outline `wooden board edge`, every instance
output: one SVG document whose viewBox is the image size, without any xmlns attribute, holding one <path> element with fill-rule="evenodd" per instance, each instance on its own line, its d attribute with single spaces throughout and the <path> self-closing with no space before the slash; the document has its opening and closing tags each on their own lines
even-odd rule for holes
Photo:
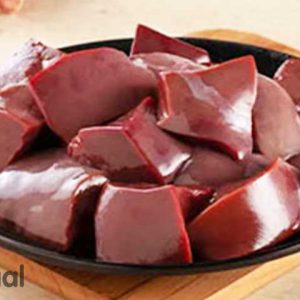
<svg viewBox="0 0 300 300">
<path fill-rule="evenodd" d="M 294 48 L 284 44 L 278 42 L 266 37 L 253 33 L 241 31 L 226 29 L 213 29 L 211 30 L 197 31 L 189 33 L 186 36 L 203 38 L 220 40 L 236 42 L 249 44 L 262 47 L 269 49 L 283 52 L 295 56 L 300 57 L 300 51 Z"/>
</svg>

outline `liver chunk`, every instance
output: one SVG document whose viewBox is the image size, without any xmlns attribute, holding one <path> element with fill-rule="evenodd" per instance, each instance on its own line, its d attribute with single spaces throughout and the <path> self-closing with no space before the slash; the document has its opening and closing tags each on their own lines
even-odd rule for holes
<svg viewBox="0 0 300 300">
<path fill-rule="evenodd" d="M 46 70 L 41 72 L 31 79 L 31 87 L 36 97 L 36 101 L 44 116 L 49 127 L 64 140 L 68 142 L 76 135 L 81 128 L 89 126 L 98 125 L 111 120 L 127 112 L 133 108 L 146 96 L 154 94 L 156 90 L 156 80 L 154 75 L 149 71 L 134 65 L 125 54 L 117 50 L 110 48 L 97 48 L 99 49 L 86 50 L 72 53 L 63 57 L 55 64 Z"/>
<path fill-rule="evenodd" d="M 298 185 L 297 179 L 290 166 L 278 158 L 264 171 L 234 188 L 227 189 L 226 193 L 222 193 L 210 207 L 197 217 L 193 221 L 188 227 L 188 231 L 195 254 L 198 258 L 214 260 L 228 259 L 247 255 L 273 245 L 289 237 L 299 230 L 299 221 L 300 221 Z"/>
<path fill-rule="evenodd" d="M 155 101 L 151 98 L 145 98 L 137 108 L 126 117 L 108 126 L 93 127 L 80 130 L 79 134 L 70 142 L 68 150 L 70 155 L 76 160 L 80 162 L 106 171 L 113 180 L 129 182 L 140 182 L 165 183 L 170 182 L 183 165 L 190 157 L 190 148 L 167 134 L 156 125 L 155 108 Z"/>
<path fill-rule="evenodd" d="M 278 82 L 288 93 L 293 100 L 295 104 L 299 105 L 300 103 L 300 59 L 296 59 L 293 58 L 286 60 L 280 67 L 277 71 L 274 76 L 274 80 Z"/>
<path fill-rule="evenodd" d="M 167 36 L 146 26 L 142 25 L 138 25 L 133 43 L 132 42 L 131 55 L 135 54 L 146 53 L 160 52 L 164 52 L 184 57 L 195 61 L 199 63 L 209 63 L 210 61 L 209 55 L 206 50 L 203 49 L 184 42 L 180 40 L 173 38 Z"/>
<path fill-rule="evenodd" d="M 63 252 L 69 250 L 79 237 L 90 234 L 91 235 L 93 231 L 93 217 L 95 210 L 101 187 L 105 183 L 106 179 L 101 172 L 87 167 L 83 167 L 69 158 L 64 150 L 56 149 L 26 157 L 5 169 L 0 175 L 0 221 L 3 227 L 7 229 L 21 234 L 28 239 L 45 247 Z"/>
<path fill-rule="evenodd" d="M 259 74 L 258 81 L 258 92 L 256 102 L 253 109 L 254 131 L 255 142 L 261 152 L 267 157 L 274 160 L 276 157 L 288 158 L 300 152 L 300 119 L 297 112 L 296 107 L 287 92 L 277 83 L 273 80 Z"/>
<path fill-rule="evenodd" d="M 257 88 L 257 78 L 255 62 L 252 56 L 247 56 L 229 61 L 202 71 L 176 72 L 169 72 L 161 74 L 159 83 L 161 118 L 158 123 L 160 127 L 169 131 L 191 138 L 200 142 L 208 142 L 213 143 L 227 152 L 234 158 L 241 159 L 246 155 L 252 151 L 252 109 L 255 101 Z"/>
<path fill-rule="evenodd" d="M 148 188 L 129 187 L 107 184 L 102 192 L 99 205 L 95 216 L 96 230 L 97 257 L 101 260 L 106 262 L 140 264 L 183 264 L 192 262 L 192 257 L 189 240 L 185 229 L 185 225 L 177 193 L 174 192 L 171 186 Z"/>
</svg>

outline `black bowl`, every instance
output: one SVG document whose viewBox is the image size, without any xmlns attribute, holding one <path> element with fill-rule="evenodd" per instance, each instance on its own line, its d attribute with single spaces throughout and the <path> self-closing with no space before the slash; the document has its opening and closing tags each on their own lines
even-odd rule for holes
<svg viewBox="0 0 300 300">
<path fill-rule="evenodd" d="M 286 241 L 267 250 L 246 257 L 224 261 L 214 262 L 207 261 L 194 263 L 189 265 L 169 266 L 158 265 L 152 266 L 119 264 L 105 263 L 97 261 L 93 259 L 82 258 L 71 255 L 62 254 L 39 247 L 33 245 L 25 241 L 14 235 L 8 234 L 5 232 L 0 232 L 0 246 L 8 249 L 37 261 L 52 265 L 73 269 L 104 273 L 143 274 L 166 274 L 170 275 L 181 274 L 186 274 L 211 271 L 218 271 L 251 265 L 268 261 L 300 251 L 300 234 Z M 277 68 L 290 56 L 286 54 L 250 45 L 204 39 L 190 38 L 183 38 L 182 40 L 205 49 L 209 52 L 211 57 L 214 62 L 219 62 L 249 54 L 254 56 L 260 73 L 272 77 Z M 66 52 L 71 52 L 86 49 L 101 47 L 113 47 L 128 53 L 131 45 L 132 39 L 121 39 L 119 40 L 105 41 L 76 45 L 61 49 Z"/>
</svg>

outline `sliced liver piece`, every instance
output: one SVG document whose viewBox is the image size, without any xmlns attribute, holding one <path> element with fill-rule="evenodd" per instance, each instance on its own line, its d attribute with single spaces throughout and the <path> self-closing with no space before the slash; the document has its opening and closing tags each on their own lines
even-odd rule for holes
<svg viewBox="0 0 300 300">
<path fill-rule="evenodd" d="M 3 110 L 0 110 L 0 171 L 4 168 L 27 149 L 27 148 L 35 138 L 39 132 L 40 128 L 39 124 L 35 122 L 25 122 L 17 118 L 11 114 Z"/>
<path fill-rule="evenodd" d="M 0 108 L 12 114 L 16 117 L 26 122 L 34 122 L 42 126 L 44 123 L 44 119 L 38 108 L 35 103 L 34 97 L 26 84 L 19 84 L 10 86 L 9 86 L 0 90 Z"/>
<path fill-rule="evenodd" d="M 30 40 L 18 51 L 7 60 L 5 64 L 0 67 L 0 117 L 2 121 L 0 125 L 1 142 L 0 147 L 1 158 L 0 161 L 0 169 L 2 169 L 9 163 L 26 149 L 29 148 L 33 140 L 37 136 L 44 124 L 43 117 L 36 104 L 33 96 L 27 85 L 29 79 L 35 74 L 49 65 L 62 56 L 62 52 L 48 47 L 38 41 Z"/>
<path fill-rule="evenodd" d="M 277 71 L 274 76 L 274 80 L 278 82 L 288 93 L 293 100 L 295 104 L 299 105 L 300 103 L 300 59 L 291 58 L 289 59 L 288 59 L 281 65 Z"/>
<path fill-rule="evenodd" d="M 193 185 L 208 186 L 216 188 L 222 185 L 233 181 L 240 180 L 243 176 L 244 172 L 244 168 L 242 164 L 234 160 L 230 157 L 225 154 L 211 149 L 198 147 L 193 150 L 192 157 L 189 162 L 185 165 L 184 169 L 180 171 L 174 182 L 175 184 L 180 185 Z"/>
<path fill-rule="evenodd" d="M 173 192 L 171 186 L 167 186 L 144 189 L 108 184 L 103 188 L 95 218 L 96 234 L 97 256 L 100 260 L 107 262 L 119 263 L 142 264 L 183 264 L 192 262 L 192 257 L 189 240 L 185 228 L 185 224 L 177 194 Z"/>
<path fill-rule="evenodd" d="M 260 151 L 267 157 L 271 159 L 274 159 L 278 157 L 287 158 L 292 156 L 300 152 L 300 120 L 296 108 L 287 92 L 277 83 L 273 80 L 262 75 L 259 75 L 258 86 L 258 92 L 256 102 L 253 110 L 253 114 L 255 134 L 255 141 Z"/>
<path fill-rule="evenodd" d="M 164 129 L 203 142 L 208 142 L 213 143 L 229 153 L 234 159 L 242 159 L 252 151 L 252 109 L 256 98 L 257 82 L 257 78 L 255 62 L 252 56 L 246 56 L 226 62 L 203 71 L 173 72 L 161 73 L 159 87 L 160 95 L 160 114 L 161 118 L 157 125 Z"/>
<path fill-rule="evenodd" d="M 249 154 L 241 161 L 236 161 L 227 155 L 213 149 L 200 147 L 195 147 L 193 150 L 191 159 L 189 160 L 177 175 L 173 183 L 180 186 L 193 186 L 193 185 L 205 187 L 211 187 L 215 189 L 218 189 L 224 185 L 230 184 L 253 176 L 264 169 L 270 164 L 270 160 L 259 154 Z"/>
<path fill-rule="evenodd" d="M 33 77 L 31 81 L 31 87 L 36 96 L 36 100 L 50 128 L 68 143 L 78 132 L 81 128 L 96 125 L 100 125 L 125 113 L 134 107 L 146 96 L 152 95 L 156 89 L 156 80 L 154 75 L 149 71 L 134 65 L 125 54 L 117 50 L 110 48 L 97 48 L 99 49 L 86 50 L 73 53 L 66 55 L 55 64 L 46 70 Z"/>
<path fill-rule="evenodd" d="M 69 154 L 76 160 L 80 162 L 106 171 L 112 180 L 131 182 L 140 182 L 165 183 L 170 182 L 183 165 L 190 157 L 190 148 L 175 139 L 157 127 L 155 113 L 155 101 L 151 98 L 146 98 L 142 102 L 129 116 L 117 122 L 107 126 L 93 127 L 80 130 L 79 134 L 70 143 L 68 149 Z"/>
<path fill-rule="evenodd" d="M 23 45 L 21 49 L 14 53 L 11 57 L 7 59 L 5 64 L 0 67 L 0 89 L 4 88 L 5 86 L 9 85 L 9 86 L 26 82 L 34 75 L 41 70 L 46 68 L 60 58 L 63 54 L 61 51 L 51 48 L 36 40 L 31 39 Z"/>
<path fill-rule="evenodd" d="M 247 255 L 273 245 L 289 237 L 299 230 L 299 220 L 300 222 L 298 184 L 297 179 L 290 166 L 280 159 L 276 159 L 266 170 L 247 180 L 235 188 L 230 190 L 217 199 L 210 207 L 197 217 L 193 221 L 188 227 L 189 234 L 194 252 L 198 258 L 212 260 L 221 260 L 239 257 Z"/>
<path fill-rule="evenodd" d="M 210 63 L 209 55 L 207 51 L 201 48 L 192 45 L 177 39 L 169 37 L 150 28 L 143 25 L 138 25 L 135 37 L 132 46 L 131 51 L 131 55 L 136 54 L 145 53 L 160 52 L 164 52 L 184 57 L 195 61 L 199 63 Z"/>
<path fill-rule="evenodd" d="M 169 187 L 176 195 L 179 201 L 182 211 L 183 216 L 186 223 L 190 223 L 196 216 L 210 205 L 213 199 L 212 198 L 214 195 L 214 190 L 207 187 L 202 189 L 199 185 L 179 186 L 173 185 Z"/>
<path fill-rule="evenodd" d="M 34 102 L 33 96 L 26 85 L 22 84 L 23 85 L 14 85 L 0 90 L 0 167 L 0 171 L 31 146 L 33 142 L 39 134 L 44 124 L 43 118 Z"/>
<path fill-rule="evenodd" d="M 136 65 L 151 70 L 156 76 L 161 72 L 171 71 L 202 70 L 208 68 L 191 60 L 183 57 L 167 53 L 159 52 L 155 52 L 151 53 L 144 53 L 132 55 L 131 58 L 132 62 Z"/>
<path fill-rule="evenodd" d="M 56 149 L 26 157 L 5 169 L 0 175 L 0 221 L 2 228 L 18 233 L 22 235 L 33 242 L 51 249 L 57 250 L 63 252 L 69 250 L 78 237 L 90 234 L 93 227 L 93 216 L 95 212 L 97 200 L 99 196 L 101 187 L 106 180 L 101 172 L 90 168 L 84 167 L 73 161 L 68 157 L 64 150 Z"/>
</svg>

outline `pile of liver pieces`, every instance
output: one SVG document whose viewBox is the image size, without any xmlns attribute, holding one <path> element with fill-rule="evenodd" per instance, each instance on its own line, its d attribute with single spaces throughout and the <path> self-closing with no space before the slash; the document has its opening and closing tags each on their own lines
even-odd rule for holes
<svg viewBox="0 0 300 300">
<path fill-rule="evenodd" d="M 269 248 L 299 232 L 300 216 L 299 194 L 300 142 L 300 122 L 297 109 L 300 99 L 300 60 L 290 58 L 279 68 L 273 79 L 258 73 L 254 57 L 248 55 L 214 65 L 205 50 L 165 35 L 139 24 L 129 57 L 119 50 L 103 47 L 66 54 L 31 39 L 0 68 L 0 226 L 2 231 L 11 233 L 36 245 L 66 253 L 75 253 L 79 244 L 87 246 L 99 261 L 133 264 L 185 264 L 205 260 L 223 260 L 245 256 Z M 59 141 L 44 145 L 50 132 Z"/>
</svg>

